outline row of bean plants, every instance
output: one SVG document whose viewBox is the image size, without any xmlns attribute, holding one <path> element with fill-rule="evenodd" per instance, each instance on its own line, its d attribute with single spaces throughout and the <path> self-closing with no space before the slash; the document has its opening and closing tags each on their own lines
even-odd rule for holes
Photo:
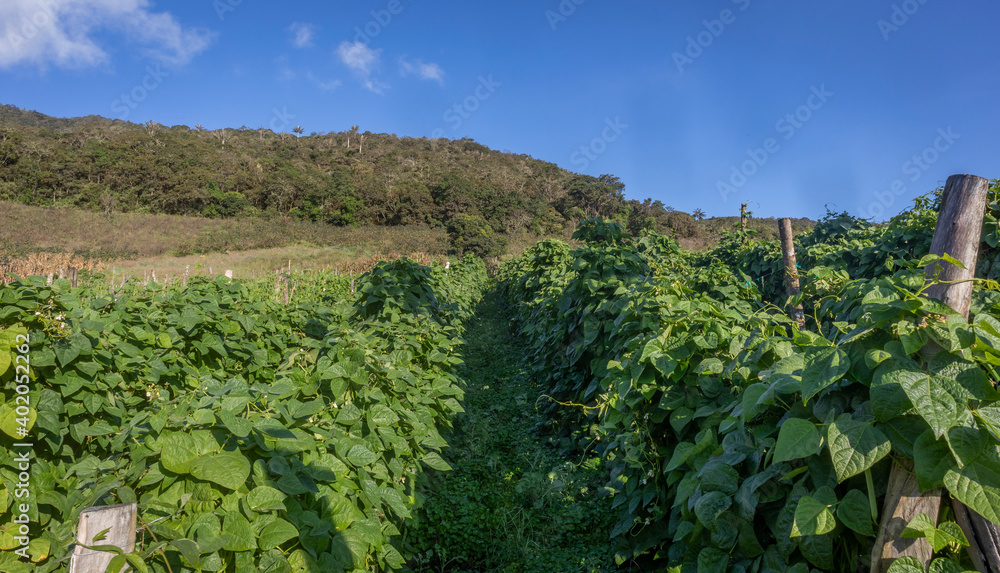
<svg viewBox="0 0 1000 573">
<path fill-rule="evenodd" d="M 138 502 L 139 535 L 136 553 L 115 558 L 118 567 L 127 561 L 138 571 L 213 571 L 326 572 L 400 569 L 405 559 L 392 543 L 412 511 L 417 477 L 427 469 L 448 470 L 439 452 L 447 445 L 440 435 L 462 409 L 463 386 L 454 374 L 463 326 L 485 282 L 485 265 L 471 257 L 448 269 L 432 269 L 404 260 L 381 264 L 356 280 L 356 293 L 350 294 L 351 278 L 339 277 L 303 283 L 291 305 L 275 294 L 273 278 L 253 285 L 225 280 L 191 279 L 186 287 L 135 286 L 112 298 L 103 286 L 71 288 L 66 280 L 47 285 L 41 277 L 23 279 L 0 290 L 0 378 L 3 387 L 0 427 L 0 571 L 66 571 L 80 511 L 99 505 Z M 32 442 L 29 499 L 17 499 L 19 472 L 14 443 Z M 25 503 L 31 541 L 24 552 L 17 522 Z M 19 422 L 18 391 L 28 391 L 29 418 Z M 22 351 L 30 362 L 30 377 L 21 378 L 15 362 Z M 18 436 L 19 423 L 25 422 L 30 435 Z"/>
<path fill-rule="evenodd" d="M 594 220 L 583 223 L 575 236 L 583 245 L 573 250 L 560 242 L 542 242 L 502 269 L 501 286 L 520 330 L 536 350 L 533 359 L 553 433 L 568 447 L 597 448 L 609 472 L 607 491 L 619 513 L 618 526 L 610 534 L 621 539 L 620 562 L 633 561 L 648 569 L 709 572 L 858 571 L 868 567 L 892 460 L 913 464 L 922 489 L 941 488 L 990 520 L 1000 524 L 1000 395 L 995 388 L 1000 352 L 1000 295 L 987 289 L 977 290 L 970 322 L 926 296 L 924 266 L 935 262 L 923 242 L 867 276 L 856 264 L 805 268 L 806 328 L 799 330 L 747 271 L 749 261 L 726 261 L 737 249 L 725 244 L 715 254 L 691 256 L 663 237 L 627 238 L 618 224 Z M 968 565 L 962 532 L 944 515 L 915 520 L 906 535 L 929 537 L 937 553 L 932 572 L 963 571 Z M 923 213 L 907 213 L 882 230 L 891 233 Z M 920 350 L 931 340 L 942 348 L 933 358 L 922 357 Z M 894 571 L 923 571 L 913 560 L 899 560 Z M 828 248 L 827 259 L 848 260 L 847 250 L 836 257 Z"/>
</svg>

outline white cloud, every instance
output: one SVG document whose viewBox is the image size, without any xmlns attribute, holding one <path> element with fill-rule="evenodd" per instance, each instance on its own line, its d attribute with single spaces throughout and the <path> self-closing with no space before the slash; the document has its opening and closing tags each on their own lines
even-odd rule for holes
<svg viewBox="0 0 1000 573">
<path fill-rule="evenodd" d="M 346 41 L 341 43 L 336 52 L 341 62 L 357 74 L 367 89 L 376 93 L 381 93 L 388 86 L 372 77 L 373 72 L 379 67 L 381 50 L 373 50 L 362 42 L 350 42 Z"/>
<path fill-rule="evenodd" d="M 305 48 L 313 45 L 312 41 L 315 34 L 315 26 L 310 24 L 301 23 L 295 22 L 286 30 L 293 34 L 292 43 L 299 48 Z"/>
<path fill-rule="evenodd" d="M 366 75 L 370 75 L 373 68 L 380 63 L 380 54 L 381 50 L 373 50 L 362 42 L 345 42 L 338 47 L 337 52 L 341 62 L 356 72 Z"/>
<path fill-rule="evenodd" d="M 145 55 L 167 64 L 183 65 L 208 47 L 212 38 L 211 34 L 203 30 L 183 27 L 169 12 L 151 12 L 149 0 L 1 0 L 0 5 L 0 69 L 22 64 L 33 64 L 44 68 L 51 64 L 65 68 L 79 68 L 96 66 L 108 63 L 109 55 L 94 38 L 100 30 L 108 30 L 123 33 L 129 40 L 138 43 Z"/>
<path fill-rule="evenodd" d="M 338 79 L 334 79 L 324 80 L 314 75 L 311 71 L 307 71 L 307 79 L 314 84 L 321 90 L 326 91 L 334 91 L 342 85 L 342 81 Z"/>
<path fill-rule="evenodd" d="M 443 85 L 444 71 L 437 63 L 425 63 L 420 60 L 413 62 L 409 62 L 405 57 L 400 59 L 400 72 L 402 76 L 416 75 L 423 80 L 433 80 Z"/>
</svg>

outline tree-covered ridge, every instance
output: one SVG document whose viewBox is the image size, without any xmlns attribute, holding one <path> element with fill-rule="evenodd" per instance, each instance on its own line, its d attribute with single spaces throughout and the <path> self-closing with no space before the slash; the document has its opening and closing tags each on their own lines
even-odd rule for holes
<svg viewBox="0 0 1000 573">
<path fill-rule="evenodd" d="M 220 218 L 267 215 L 338 225 L 424 225 L 449 229 L 455 250 L 494 256 L 504 251 L 506 238 L 514 235 L 567 236 L 581 218 L 600 216 L 622 222 L 631 233 L 649 229 L 689 240 L 715 236 L 709 226 L 658 201 L 625 199 L 623 182 L 610 174 L 597 177 L 576 174 L 530 156 L 492 150 L 474 141 L 416 138 L 351 130 L 298 136 L 265 128 L 205 129 L 201 126 L 164 126 L 151 121 L 143 125 L 96 117 L 61 119 L 4 105 L 0 109 L 0 199 L 41 206 L 68 206 L 104 212 L 147 212 Z M 304 132 L 299 126 L 288 126 L 287 131 Z"/>
</svg>

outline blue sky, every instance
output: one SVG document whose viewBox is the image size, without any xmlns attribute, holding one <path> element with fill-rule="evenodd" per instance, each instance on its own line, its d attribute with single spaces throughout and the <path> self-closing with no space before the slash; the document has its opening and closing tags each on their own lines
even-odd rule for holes
<svg viewBox="0 0 1000 573">
<path fill-rule="evenodd" d="M 418 137 L 472 138 L 492 148 L 530 155 L 578 172 L 620 176 L 631 199 L 651 197 L 682 211 L 701 208 L 710 216 L 734 215 L 744 200 L 760 216 L 822 217 L 826 207 L 881 221 L 907 207 L 911 199 L 943 184 L 949 174 L 964 173 L 1000 178 L 998 47 L 993 26 L 1000 18 L 1000 5 L 993 2 L 946 2 L 942 0 L 847 0 L 823 3 L 755 0 L 681 0 L 676 2 L 575 0 L 469 2 L 412 0 L 263 2 L 250 0 L 4 0 L 0 8 L 0 101 L 58 116 L 101 115 L 136 121 L 216 127 L 263 126 L 289 131 L 298 124 L 308 132 L 342 131 L 357 123 L 363 131 Z"/>
</svg>

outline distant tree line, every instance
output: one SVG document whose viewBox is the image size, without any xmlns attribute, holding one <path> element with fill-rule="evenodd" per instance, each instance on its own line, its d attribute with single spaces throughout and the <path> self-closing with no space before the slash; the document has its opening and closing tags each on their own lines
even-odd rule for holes
<svg viewBox="0 0 1000 573">
<path fill-rule="evenodd" d="M 692 215 L 675 211 L 659 201 L 625 199 L 623 182 L 611 175 L 596 177 L 575 174 L 530 156 L 494 151 L 474 141 L 400 137 L 360 131 L 357 125 L 347 131 L 304 135 L 304 128 L 295 125 L 295 135 L 259 128 L 206 130 L 202 125 L 165 127 L 152 121 L 142 125 L 97 117 L 63 119 L 0 105 L 0 200 L 43 206 L 69 206 L 105 212 L 147 212 L 218 218 L 268 216 L 320 222 L 332 225 L 423 225 L 448 229 L 455 251 L 491 256 L 504 252 L 508 236 L 525 233 L 541 236 L 565 236 L 581 218 L 598 216 L 621 221 L 633 235 L 647 229 L 689 239 L 704 237 L 703 226 Z"/>
</svg>

